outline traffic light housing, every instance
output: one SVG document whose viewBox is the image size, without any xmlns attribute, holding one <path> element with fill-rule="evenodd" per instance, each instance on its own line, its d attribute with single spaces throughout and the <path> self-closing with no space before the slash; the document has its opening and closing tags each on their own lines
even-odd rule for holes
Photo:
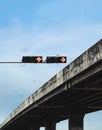
<svg viewBox="0 0 102 130">
<path fill-rule="evenodd" d="M 67 57 L 65 56 L 49 56 L 47 57 L 46 58 L 46 63 L 66 63 L 67 61 Z"/>
<path fill-rule="evenodd" d="M 23 56 L 22 59 L 22 63 L 42 63 L 43 59 L 42 56 Z"/>
</svg>

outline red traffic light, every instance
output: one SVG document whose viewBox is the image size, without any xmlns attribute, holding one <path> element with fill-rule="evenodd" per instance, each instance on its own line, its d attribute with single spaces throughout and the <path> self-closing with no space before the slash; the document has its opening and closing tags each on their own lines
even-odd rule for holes
<svg viewBox="0 0 102 130">
<path fill-rule="evenodd" d="M 50 56 L 46 58 L 46 63 L 66 63 L 67 61 L 67 57 L 65 56 L 54 56 L 56 57 L 52 56 Z"/>
<path fill-rule="evenodd" d="M 37 63 L 41 63 L 42 61 L 42 56 L 38 56 L 37 58 L 36 56 L 36 61 Z"/>
<path fill-rule="evenodd" d="M 23 56 L 22 61 L 24 63 L 42 63 L 43 59 L 42 56 Z"/>
<path fill-rule="evenodd" d="M 62 63 L 66 63 L 67 61 L 67 57 L 63 56 L 65 57 L 60 57 L 60 62 Z"/>
</svg>

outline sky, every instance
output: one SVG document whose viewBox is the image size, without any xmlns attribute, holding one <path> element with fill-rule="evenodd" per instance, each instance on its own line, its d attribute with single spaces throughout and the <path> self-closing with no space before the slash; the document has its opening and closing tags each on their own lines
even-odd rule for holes
<svg viewBox="0 0 102 130">
<path fill-rule="evenodd" d="M 4 64 L 0 63 L 0 123 L 19 105 L 46 82 L 81 54 L 94 44 L 101 39 L 102 35 L 102 0 L 0 0 L 0 62 L 11 62 L 15 61 L 19 62 L 22 60 L 22 56 L 35 56 L 39 55 L 43 56 L 44 60 L 46 59 L 46 56 L 50 56 L 63 55 L 67 56 L 68 61 L 64 64 Z M 100 112 L 96 112 L 89 114 L 85 115 L 84 122 L 84 130 L 102 130 L 101 119 L 102 121 L 102 111 L 98 111 Z M 57 130 L 68 130 L 68 120 L 62 121 L 57 124 Z"/>
</svg>

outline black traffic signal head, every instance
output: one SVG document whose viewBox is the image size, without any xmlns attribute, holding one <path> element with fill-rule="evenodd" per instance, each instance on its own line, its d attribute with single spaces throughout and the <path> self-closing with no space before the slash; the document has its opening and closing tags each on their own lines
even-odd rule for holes
<svg viewBox="0 0 102 130">
<path fill-rule="evenodd" d="M 22 63 L 42 63 L 43 59 L 42 60 L 42 56 L 23 56 L 22 59 Z"/>
<path fill-rule="evenodd" d="M 67 61 L 67 57 L 65 56 L 49 56 L 47 57 L 46 58 L 46 63 L 66 63 Z"/>
</svg>

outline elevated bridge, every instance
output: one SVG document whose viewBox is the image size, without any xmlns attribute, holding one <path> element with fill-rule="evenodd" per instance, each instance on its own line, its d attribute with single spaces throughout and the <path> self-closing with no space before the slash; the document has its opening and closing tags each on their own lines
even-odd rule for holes
<svg viewBox="0 0 102 130">
<path fill-rule="evenodd" d="M 57 74 L 53 77 L 34 93 L 26 100 L 14 110 L 0 126 L 0 130 L 39 130 L 41 126 L 42 127 L 45 127 L 45 130 L 56 130 L 56 123 L 63 120 L 68 119 L 69 119 L 69 130 L 83 130 L 83 127 L 84 121 L 83 121 L 85 114 L 92 112 L 97 111 L 102 109 L 102 40 L 100 40 L 76 59 Z"/>
</svg>

